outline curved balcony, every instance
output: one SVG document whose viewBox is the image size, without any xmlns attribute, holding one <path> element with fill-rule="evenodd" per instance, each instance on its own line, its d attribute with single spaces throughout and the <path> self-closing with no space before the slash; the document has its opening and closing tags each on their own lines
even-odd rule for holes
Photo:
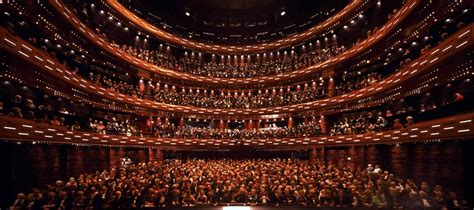
<svg viewBox="0 0 474 210">
<path fill-rule="evenodd" d="M 245 46 L 237 45 L 219 45 L 200 42 L 190 39 L 179 37 L 157 27 L 135 14 L 116 0 L 106 0 L 107 5 L 111 7 L 127 20 L 133 23 L 144 30 L 157 37 L 168 42 L 188 48 L 206 52 L 232 54 L 244 54 L 270 51 L 300 43 L 310 38 L 321 34 L 329 30 L 335 26 L 348 21 L 353 16 L 359 12 L 367 3 L 367 1 L 361 0 L 354 0 L 348 5 L 333 16 L 321 23 L 316 25 L 305 31 L 298 34 L 293 35 L 289 37 L 262 44 L 250 45 Z"/>
<path fill-rule="evenodd" d="M 405 128 L 380 132 L 352 135 L 307 137 L 301 138 L 261 139 L 244 140 L 236 139 L 219 140 L 211 139 L 195 139 L 163 138 L 109 135 L 76 131 L 71 131 L 61 126 L 53 126 L 47 123 L 37 123 L 33 121 L 6 116 L 0 116 L 0 135 L 5 139 L 19 141 L 33 141 L 43 143 L 116 146 L 129 147 L 152 147 L 175 150 L 206 149 L 250 148 L 299 149 L 306 149 L 319 147 L 367 144 L 394 144 L 402 142 L 429 141 L 435 141 L 457 139 L 468 137 L 474 135 L 474 113 L 467 113 L 419 123 L 413 124 Z"/>
<path fill-rule="evenodd" d="M 99 46 L 104 50 L 120 59 L 127 61 L 130 64 L 139 68 L 171 78 L 213 85 L 219 84 L 224 85 L 243 85 L 256 84 L 260 85 L 291 80 L 313 74 L 316 72 L 329 71 L 341 62 L 354 57 L 365 51 L 383 38 L 389 35 L 413 10 L 420 1 L 416 0 L 408 0 L 402 7 L 387 23 L 369 38 L 357 44 L 352 48 L 337 56 L 324 62 L 315 65 L 308 68 L 297 70 L 290 73 L 274 76 L 268 76 L 252 78 L 219 78 L 200 76 L 177 72 L 154 65 L 140 59 L 132 57 L 120 50 L 117 46 L 110 43 L 84 25 L 74 13 L 67 9 L 62 1 L 50 1 L 51 5 L 72 25 L 89 40 Z"/>
<path fill-rule="evenodd" d="M 326 114 L 345 110 L 366 108 L 376 106 L 384 102 L 398 99 L 411 94 L 425 90 L 431 85 L 436 85 L 447 82 L 455 77 L 457 73 L 451 71 L 447 68 L 441 68 L 437 74 L 443 74 L 447 77 L 437 77 L 433 78 L 420 76 L 429 74 L 433 67 L 445 61 L 451 56 L 471 48 L 474 29 L 473 31 L 474 24 L 471 24 L 450 37 L 439 45 L 417 59 L 398 72 L 381 81 L 370 86 L 350 93 L 326 99 L 300 104 L 270 108 L 248 109 L 211 109 L 172 105 L 136 98 L 117 93 L 111 89 L 105 89 L 98 86 L 75 75 L 48 55 L 36 49 L 29 44 L 19 38 L 8 34 L 5 30 L 1 30 L 1 35 L 2 39 L 1 46 L 6 50 L 17 56 L 28 60 L 32 63 L 46 72 L 64 81 L 72 87 L 94 96 L 96 96 L 120 103 L 128 104 L 132 106 L 138 106 L 152 110 L 173 112 L 187 114 L 204 115 L 210 117 L 214 116 L 247 117 L 266 115 L 278 115 L 285 116 L 285 114 L 313 111 Z M 462 60 L 463 57 L 456 57 Z M 367 98 L 371 100 L 363 100 Z"/>
</svg>

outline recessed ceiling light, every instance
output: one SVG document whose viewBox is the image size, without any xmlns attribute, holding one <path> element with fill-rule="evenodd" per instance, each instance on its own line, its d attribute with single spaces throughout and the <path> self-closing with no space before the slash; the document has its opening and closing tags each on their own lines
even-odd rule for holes
<svg viewBox="0 0 474 210">
<path fill-rule="evenodd" d="M 190 12 L 186 11 L 185 14 L 186 16 L 190 16 L 191 15 Z"/>
<path fill-rule="evenodd" d="M 286 13 L 286 11 L 283 11 L 279 14 L 282 16 L 284 16 Z"/>
</svg>

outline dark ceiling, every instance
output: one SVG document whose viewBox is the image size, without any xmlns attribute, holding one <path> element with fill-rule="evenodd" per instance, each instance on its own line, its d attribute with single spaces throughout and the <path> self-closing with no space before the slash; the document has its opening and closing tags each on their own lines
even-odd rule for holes
<svg viewBox="0 0 474 210">
<path fill-rule="evenodd" d="M 191 37 L 195 39 L 212 43 L 244 44 L 248 43 L 265 42 L 281 38 L 296 33 L 303 31 L 335 14 L 347 5 L 351 1 L 347 0 L 335 0 L 331 1 L 313 0 L 142 0 L 138 1 L 126 0 L 121 0 L 122 3 L 136 13 L 156 25 L 180 36 Z"/>
</svg>

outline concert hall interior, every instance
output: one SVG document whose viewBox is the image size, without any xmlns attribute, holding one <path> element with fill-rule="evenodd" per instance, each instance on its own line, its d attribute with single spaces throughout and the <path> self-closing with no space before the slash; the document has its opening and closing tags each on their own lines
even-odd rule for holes
<svg viewBox="0 0 474 210">
<path fill-rule="evenodd" d="M 472 209 L 474 205 L 474 103 L 473 64 L 474 44 L 473 1 L 431 0 L 349 0 L 327 1 L 303 0 L 51 0 L 0 0 L 0 165 L 0 209 L 44 209 L 75 210 L 98 209 L 163 209 L 244 210 L 291 209 Z"/>
</svg>

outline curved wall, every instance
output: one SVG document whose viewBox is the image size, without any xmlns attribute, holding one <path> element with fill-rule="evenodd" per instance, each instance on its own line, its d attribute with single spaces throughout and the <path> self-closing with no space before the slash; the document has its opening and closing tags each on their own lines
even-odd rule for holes
<svg viewBox="0 0 474 210">
<path fill-rule="evenodd" d="M 347 22 L 351 17 L 355 15 L 367 4 L 368 0 L 354 0 L 348 5 L 336 14 L 323 22 L 314 26 L 307 30 L 289 37 L 267 43 L 243 46 L 237 45 L 233 46 L 229 45 L 219 45 L 200 42 L 177 36 L 159 28 L 148 22 L 135 14 L 116 0 L 106 0 L 107 4 L 117 12 L 131 22 L 159 38 L 174 44 L 186 47 L 187 48 L 208 52 L 237 54 L 261 52 L 266 51 L 273 50 L 287 46 L 298 44 L 298 43 L 329 30 L 328 28 L 332 28 L 336 25 Z"/>
<path fill-rule="evenodd" d="M 416 7 L 420 1 L 416 0 L 408 0 L 396 14 L 382 27 L 378 30 L 369 38 L 355 45 L 350 49 L 341 54 L 322 63 L 317 64 L 308 68 L 302 69 L 286 74 L 281 75 L 251 78 L 217 78 L 192 75 L 178 72 L 156 66 L 145 61 L 131 56 L 121 51 L 117 46 L 110 43 L 83 24 L 77 16 L 67 8 L 63 2 L 59 0 L 51 0 L 50 3 L 56 10 L 61 15 L 86 38 L 96 45 L 101 47 L 105 51 L 114 56 L 127 62 L 132 65 L 146 70 L 150 72 L 181 80 L 194 81 L 206 84 L 239 85 L 262 84 L 272 84 L 276 82 L 285 81 L 306 76 L 315 72 L 332 68 L 341 62 L 354 57 L 365 51 L 383 38 L 390 35 L 396 28 Z"/>
</svg>

